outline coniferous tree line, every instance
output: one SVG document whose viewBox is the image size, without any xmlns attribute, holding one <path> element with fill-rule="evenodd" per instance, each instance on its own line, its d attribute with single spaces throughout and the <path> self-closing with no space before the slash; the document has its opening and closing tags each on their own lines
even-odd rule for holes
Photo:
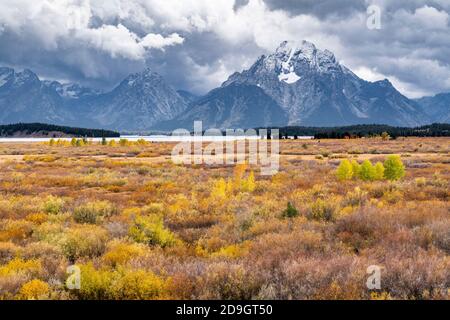
<svg viewBox="0 0 450 320">
<path fill-rule="evenodd" d="M 29 135 L 40 132 L 39 133 L 43 134 L 53 132 L 61 132 L 68 135 L 79 137 L 120 137 L 120 133 L 111 130 L 79 128 L 38 123 L 18 123 L 16 124 L 0 125 L 0 136 L 13 136 L 15 133 L 20 132 Z"/>
<path fill-rule="evenodd" d="M 436 124 L 426 125 L 418 127 L 396 127 L 385 125 L 379 125 L 375 124 L 369 125 L 358 125 L 338 127 L 310 127 L 292 126 L 276 128 L 279 129 L 280 137 L 282 138 L 302 136 L 312 136 L 317 139 L 339 139 L 352 138 L 373 137 L 387 135 L 392 138 L 401 137 L 446 137 L 450 136 L 450 124 Z"/>
</svg>

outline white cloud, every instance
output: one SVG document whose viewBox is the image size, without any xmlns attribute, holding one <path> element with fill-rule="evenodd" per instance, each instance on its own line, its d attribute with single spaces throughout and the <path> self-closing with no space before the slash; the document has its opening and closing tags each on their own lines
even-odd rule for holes
<svg viewBox="0 0 450 320">
<path fill-rule="evenodd" d="M 367 81 L 371 82 L 378 81 L 386 79 L 386 76 L 380 73 L 375 69 L 370 68 L 363 66 L 353 70 L 354 73 L 361 78 Z"/>
<path fill-rule="evenodd" d="M 174 33 L 169 36 L 165 38 L 159 34 L 149 34 L 144 37 L 140 43 L 141 46 L 145 48 L 152 48 L 163 49 L 164 47 L 171 46 L 178 44 L 182 44 L 185 40 L 176 33 Z"/>
<path fill-rule="evenodd" d="M 425 27 L 429 29 L 448 29 L 449 15 L 444 11 L 440 11 L 433 7 L 428 6 L 424 6 L 424 7 L 416 9 L 414 16 L 415 21 Z"/>
<path fill-rule="evenodd" d="M 331 50 L 352 69 L 367 79 L 377 79 L 379 74 L 398 81 L 409 95 L 450 90 L 450 50 L 449 5 L 447 0 L 390 1 L 386 0 L 345 0 L 339 7 L 334 0 L 312 1 L 287 1 L 277 6 L 275 0 L 249 0 L 236 7 L 234 0 L 0 0 L 0 63 L 48 70 L 46 76 L 65 77 L 68 72 L 76 80 L 98 79 L 112 84 L 128 73 L 137 71 L 146 62 L 163 53 L 167 60 L 162 60 L 168 80 L 188 89 L 203 91 L 213 88 L 231 73 L 247 67 L 261 54 L 272 51 L 283 40 L 310 40 L 320 48 Z M 382 5 L 382 30 L 374 31 L 366 29 L 366 13 L 363 7 L 373 3 Z"/>
<path fill-rule="evenodd" d="M 0 21 L 4 28 L 14 33 L 17 38 L 26 37 L 33 37 L 40 42 L 46 50 L 58 50 L 61 45 L 76 48 L 90 48 L 103 51 L 114 57 L 120 57 L 128 59 L 144 59 L 147 49 L 163 49 L 164 47 L 182 43 L 183 39 L 175 33 L 165 37 L 160 34 L 148 32 L 142 38 L 128 28 L 121 22 L 117 24 L 108 24 L 108 21 L 125 20 L 130 19 L 134 24 L 149 29 L 153 24 L 152 19 L 142 14 L 136 3 L 121 1 L 88 1 L 66 0 L 53 1 L 47 0 L 35 0 L 31 1 L 19 0 L 3 0 L 0 4 Z M 103 22 L 100 26 L 92 26 L 92 21 L 98 18 Z"/>
</svg>

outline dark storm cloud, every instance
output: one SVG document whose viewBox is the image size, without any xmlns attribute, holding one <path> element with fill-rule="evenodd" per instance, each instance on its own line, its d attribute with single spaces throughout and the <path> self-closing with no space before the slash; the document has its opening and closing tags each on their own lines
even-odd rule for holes
<svg viewBox="0 0 450 320">
<path fill-rule="evenodd" d="M 147 65 L 170 81 L 176 88 L 188 90 L 201 94 L 205 92 L 205 88 L 210 89 L 218 85 L 223 81 L 235 70 L 239 70 L 243 67 L 242 62 L 248 59 L 249 63 L 253 62 L 253 58 L 261 54 L 261 48 L 250 42 L 242 44 L 239 48 L 224 44 L 217 34 L 210 32 L 196 33 L 190 35 L 183 44 L 183 51 L 176 47 L 163 51 L 156 51 L 151 53 L 147 60 Z"/>
<path fill-rule="evenodd" d="M 218 86 L 229 74 L 250 66 L 259 55 L 271 52 L 283 40 L 311 40 L 320 48 L 333 50 L 339 59 L 359 75 L 369 80 L 375 80 L 387 77 L 404 93 L 414 97 L 450 90 L 450 32 L 449 23 L 450 1 L 444 0 L 264 0 L 130 0 L 104 1 L 62 0 L 57 2 L 46 0 L 1 0 L 0 5 L 0 64 L 22 68 L 26 67 L 34 70 L 42 77 L 72 81 L 109 89 L 130 73 L 139 71 L 147 65 L 167 78 L 176 88 L 191 90 L 199 94 Z M 381 30 L 369 30 L 366 25 L 367 7 L 374 4 L 381 8 Z"/>
<path fill-rule="evenodd" d="M 367 6 L 365 1 L 357 0 L 343 0 L 339 1 L 333 0 L 282 0 L 284 1 L 276 0 L 266 0 L 270 9 L 280 9 L 289 12 L 293 15 L 302 14 L 311 14 L 323 18 L 331 16 L 337 16 L 341 17 L 350 15 L 358 11 L 362 12 L 366 11 Z"/>
</svg>

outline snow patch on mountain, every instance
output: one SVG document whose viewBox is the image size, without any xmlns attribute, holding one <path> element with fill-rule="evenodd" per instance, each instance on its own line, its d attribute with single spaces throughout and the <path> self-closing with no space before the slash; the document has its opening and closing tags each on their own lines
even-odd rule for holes
<svg viewBox="0 0 450 320">
<path fill-rule="evenodd" d="M 290 50 L 289 56 L 287 61 L 281 63 L 282 69 L 281 73 L 277 76 L 280 82 L 284 82 L 290 84 L 296 83 L 297 81 L 301 79 L 301 77 L 295 73 L 294 68 L 294 67 L 291 63 L 292 58 L 294 55 L 297 49 L 296 47 L 292 47 Z"/>
<path fill-rule="evenodd" d="M 350 106 L 352 112 L 359 118 L 369 118 L 370 116 L 366 113 L 360 110 L 356 107 L 353 105 Z"/>
<path fill-rule="evenodd" d="M 279 74 L 278 78 L 280 82 L 284 82 L 290 84 L 291 84 L 295 83 L 301 79 L 301 77 L 296 74 L 293 70 L 293 67 L 289 73 L 285 73 L 285 71 Z"/>
<path fill-rule="evenodd" d="M 6 74 L 2 75 L 0 75 L 0 87 L 1 87 L 8 82 L 7 77 L 8 79 L 8 75 Z"/>
</svg>

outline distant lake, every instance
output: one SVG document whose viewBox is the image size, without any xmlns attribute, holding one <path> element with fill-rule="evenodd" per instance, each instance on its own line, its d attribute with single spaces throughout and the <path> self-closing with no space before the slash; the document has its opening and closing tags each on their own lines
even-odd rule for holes
<svg viewBox="0 0 450 320">
<path fill-rule="evenodd" d="M 219 141 L 232 141 L 245 139 L 252 140 L 260 139 L 260 136 L 251 136 L 247 137 L 239 136 L 204 136 L 200 137 L 194 136 L 178 136 L 156 135 L 146 136 L 128 135 L 124 135 L 124 136 L 112 138 L 106 138 L 107 141 L 113 140 L 126 139 L 130 141 L 136 141 L 140 139 L 150 142 L 170 142 L 193 141 L 198 141 L 201 139 L 206 142 Z M 47 138 L 25 137 L 21 138 L 17 137 L 13 137 L 9 138 L 0 138 L 0 143 L 19 143 L 42 142 L 47 142 L 51 140 L 51 137 Z M 95 142 L 101 142 L 103 138 L 99 137 L 94 138 L 88 138 L 88 140 Z M 52 138 L 55 140 L 61 139 L 62 140 L 70 141 L 73 138 Z M 306 136 L 304 137 L 299 137 L 299 139 L 307 140 L 308 139 L 313 139 L 313 137 Z"/>
</svg>

